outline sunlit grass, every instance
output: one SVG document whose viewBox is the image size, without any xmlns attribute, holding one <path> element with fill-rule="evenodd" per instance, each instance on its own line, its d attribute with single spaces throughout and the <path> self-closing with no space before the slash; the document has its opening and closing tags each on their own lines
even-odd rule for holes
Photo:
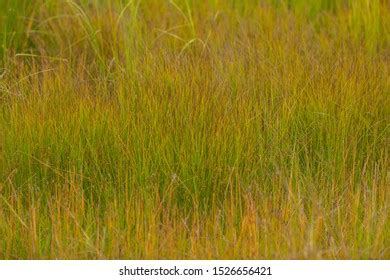
<svg viewBox="0 0 390 280">
<path fill-rule="evenodd" d="M 389 159 L 390 87 L 389 58 L 390 10 L 386 1 L 298 1 L 252 0 L 206 1 L 177 0 L 105 1 L 0 1 L 0 259 L 168 258 L 276 258 L 319 258 L 388 259 L 390 255 L 390 169 Z"/>
</svg>

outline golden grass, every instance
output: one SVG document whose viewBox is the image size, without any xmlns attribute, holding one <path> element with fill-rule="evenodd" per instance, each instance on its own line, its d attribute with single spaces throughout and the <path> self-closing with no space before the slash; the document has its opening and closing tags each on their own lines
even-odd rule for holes
<svg viewBox="0 0 390 280">
<path fill-rule="evenodd" d="M 1 41 L 0 94 L 0 259 L 199 259 L 318 259 L 388 259 L 390 255 L 390 170 L 389 166 L 390 66 L 390 9 L 387 1 L 306 1 L 233 1 L 166 1 L 160 0 L 128 1 L 2 1 L 5 14 L 0 12 Z M 8 9 L 12 4 L 20 8 L 11 13 Z"/>
</svg>

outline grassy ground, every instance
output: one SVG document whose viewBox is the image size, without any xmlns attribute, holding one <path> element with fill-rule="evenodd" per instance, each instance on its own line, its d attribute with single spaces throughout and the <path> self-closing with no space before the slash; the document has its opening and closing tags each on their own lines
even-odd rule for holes
<svg viewBox="0 0 390 280">
<path fill-rule="evenodd" d="M 265 258 L 390 259 L 390 77 L 390 2 L 381 0 L 240 0 L 209 1 L 181 0 L 102 1 L 0 0 L 0 259 L 41 259 L 130 258 L 153 259 Z"/>
</svg>

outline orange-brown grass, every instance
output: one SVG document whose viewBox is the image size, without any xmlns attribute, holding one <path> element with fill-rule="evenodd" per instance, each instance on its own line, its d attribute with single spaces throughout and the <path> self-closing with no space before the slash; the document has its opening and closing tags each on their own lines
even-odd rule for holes
<svg viewBox="0 0 390 280">
<path fill-rule="evenodd" d="M 390 64 L 389 56 L 390 10 L 387 1 L 308 1 L 306 6 L 302 1 L 184 1 L 32 1 L 3 1 L 4 7 L 19 2 L 19 15 L 1 14 L 0 22 L 3 26 L 0 77 L 0 259 L 298 259 L 388 259 L 390 255 L 390 170 L 389 166 Z"/>
</svg>

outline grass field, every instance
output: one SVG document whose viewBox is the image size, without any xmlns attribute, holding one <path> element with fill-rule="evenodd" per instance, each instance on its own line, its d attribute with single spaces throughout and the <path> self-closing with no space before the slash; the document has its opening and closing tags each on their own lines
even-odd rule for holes
<svg viewBox="0 0 390 280">
<path fill-rule="evenodd" d="M 374 259 L 390 259 L 390 2 L 386 0 L 135 0 L 63 0 L 0 0 L 0 259 Z"/>
</svg>

